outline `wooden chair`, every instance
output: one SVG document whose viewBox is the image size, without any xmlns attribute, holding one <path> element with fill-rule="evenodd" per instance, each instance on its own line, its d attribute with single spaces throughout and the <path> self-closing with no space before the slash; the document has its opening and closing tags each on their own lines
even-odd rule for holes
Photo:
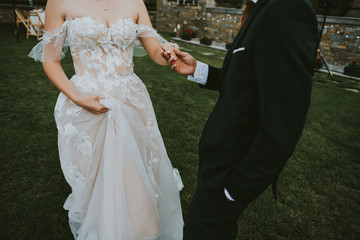
<svg viewBox="0 0 360 240">
<path fill-rule="evenodd" d="M 28 40 L 29 36 L 36 36 L 38 41 L 43 30 L 44 26 L 43 22 L 38 12 L 36 11 L 25 11 L 26 17 L 27 15 L 26 22 L 28 27 L 27 28 L 27 34 L 26 36 Z"/>
<path fill-rule="evenodd" d="M 27 21 L 27 19 L 21 12 L 18 8 L 15 8 L 16 20 L 17 29 L 19 29 L 19 24 L 22 23 L 26 28 L 28 33 L 29 30 L 30 31 Z"/>
</svg>

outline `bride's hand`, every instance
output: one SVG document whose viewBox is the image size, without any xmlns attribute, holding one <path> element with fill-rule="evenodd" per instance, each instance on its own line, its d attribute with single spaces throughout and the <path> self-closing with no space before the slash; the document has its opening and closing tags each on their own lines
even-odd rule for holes
<svg viewBox="0 0 360 240">
<path fill-rule="evenodd" d="M 99 114 L 104 113 L 108 111 L 108 108 L 107 108 L 99 103 L 99 100 L 104 99 L 104 97 L 100 97 L 96 95 L 84 95 L 86 96 L 81 96 L 74 100 L 74 103 L 88 111 L 94 114 Z"/>
<path fill-rule="evenodd" d="M 166 42 L 161 45 L 161 50 L 162 56 L 169 62 L 167 63 L 171 63 L 176 60 L 177 60 L 177 57 L 175 52 L 174 52 L 175 50 L 180 51 L 180 47 L 176 43 L 172 43 Z"/>
</svg>

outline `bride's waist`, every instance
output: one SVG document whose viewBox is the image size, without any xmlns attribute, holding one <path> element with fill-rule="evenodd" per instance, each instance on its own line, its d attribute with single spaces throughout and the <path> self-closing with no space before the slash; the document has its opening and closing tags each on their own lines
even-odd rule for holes
<svg viewBox="0 0 360 240">
<path fill-rule="evenodd" d="M 131 77 L 135 75 L 137 75 L 132 71 L 128 71 L 130 72 L 124 72 L 123 74 L 119 74 L 116 72 L 109 72 L 100 74 L 84 73 L 76 73 L 72 76 L 70 80 L 72 81 L 75 79 L 81 78 L 82 79 L 86 79 L 89 81 L 108 81 L 112 79 L 119 79 Z"/>
<path fill-rule="evenodd" d="M 143 86 L 142 82 L 134 72 L 124 75 L 120 76 L 116 74 L 101 75 L 81 74 L 77 74 L 73 75 L 70 81 L 75 88 L 79 91 L 83 93 L 107 93 L 121 89 L 125 89 Z"/>
<path fill-rule="evenodd" d="M 114 64 L 105 64 L 107 65 L 101 64 L 89 64 L 89 66 L 83 65 L 76 63 L 78 64 L 74 64 L 75 70 L 76 75 L 83 76 L 91 76 L 96 78 L 107 77 L 118 77 L 116 76 L 122 77 L 127 76 L 133 74 L 134 70 L 134 65 L 132 64 L 122 64 L 118 66 Z"/>
<path fill-rule="evenodd" d="M 87 78 L 90 80 L 101 80 L 105 79 L 122 78 L 128 77 L 134 75 L 134 70 L 132 67 L 131 69 L 127 69 L 122 71 L 98 71 L 100 72 L 94 71 L 75 71 L 75 75 L 72 76 L 74 77 L 78 77 Z"/>
</svg>

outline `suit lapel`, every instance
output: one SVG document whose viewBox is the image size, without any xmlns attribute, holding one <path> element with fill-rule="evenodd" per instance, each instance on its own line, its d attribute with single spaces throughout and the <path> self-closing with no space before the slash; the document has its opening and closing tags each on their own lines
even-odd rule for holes
<svg viewBox="0 0 360 240">
<path fill-rule="evenodd" d="M 268 1 L 269 0 L 259 0 L 255 5 L 250 13 L 247 18 L 245 23 L 244 24 L 241 28 L 234 40 L 232 46 L 229 50 L 225 58 L 222 68 L 220 79 L 222 79 L 227 69 L 229 63 L 233 54 L 234 49 L 237 44 L 240 40 L 243 35 L 246 31 L 246 29 L 249 25 L 250 24 L 252 19 L 255 15 L 260 6 Z"/>
</svg>

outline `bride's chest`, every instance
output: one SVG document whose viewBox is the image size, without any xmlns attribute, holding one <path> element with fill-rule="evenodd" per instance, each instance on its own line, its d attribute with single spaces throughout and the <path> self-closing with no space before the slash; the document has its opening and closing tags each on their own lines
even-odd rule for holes
<svg viewBox="0 0 360 240">
<path fill-rule="evenodd" d="M 136 39 L 136 30 L 134 21 L 130 18 L 120 18 L 113 24 L 108 27 L 101 23 L 94 20 L 90 17 L 80 17 L 74 19 L 70 21 L 67 31 L 69 44 L 71 48 L 91 48 L 111 46 L 115 46 L 120 47 L 124 49 L 133 45 Z"/>
</svg>

